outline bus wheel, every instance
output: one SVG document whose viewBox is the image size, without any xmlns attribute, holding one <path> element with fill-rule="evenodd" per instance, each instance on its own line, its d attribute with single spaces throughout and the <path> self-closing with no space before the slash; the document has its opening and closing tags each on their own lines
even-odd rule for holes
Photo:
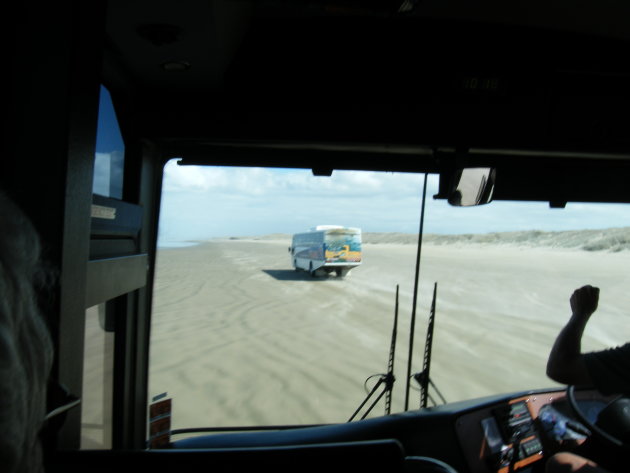
<svg viewBox="0 0 630 473">
<path fill-rule="evenodd" d="M 315 277 L 316 273 L 315 269 L 314 271 L 313 269 L 313 265 L 311 261 L 309 264 L 309 273 L 311 277 Z"/>
<path fill-rule="evenodd" d="M 336 269 L 335 272 L 337 277 L 342 278 L 344 277 L 344 273 L 342 269 L 338 268 L 340 269 Z"/>
</svg>

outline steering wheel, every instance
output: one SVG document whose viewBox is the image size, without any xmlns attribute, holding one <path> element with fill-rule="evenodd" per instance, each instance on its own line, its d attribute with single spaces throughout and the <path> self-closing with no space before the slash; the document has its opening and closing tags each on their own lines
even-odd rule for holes
<svg viewBox="0 0 630 473">
<path fill-rule="evenodd" d="M 599 413 L 597 422 L 591 422 L 583 413 L 580 409 L 575 397 L 575 386 L 569 385 L 566 391 L 566 395 L 569 406 L 574 414 L 583 425 L 589 429 L 592 435 L 604 443 L 614 447 L 628 449 L 630 445 L 628 441 L 630 437 L 630 398 L 624 397 L 619 397 L 611 402 Z M 605 425 L 606 430 L 600 425 Z"/>
</svg>

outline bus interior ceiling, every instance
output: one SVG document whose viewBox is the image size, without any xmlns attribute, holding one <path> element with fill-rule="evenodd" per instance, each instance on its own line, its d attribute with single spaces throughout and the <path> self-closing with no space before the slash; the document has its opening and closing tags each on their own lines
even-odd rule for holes
<svg viewBox="0 0 630 473">
<path fill-rule="evenodd" d="M 630 7 L 620 2 L 530 2 L 524 7 L 497 1 L 426 1 L 283 0 L 239 1 L 102 0 L 89 2 L 67 1 L 21 3 L 12 18 L 10 114 L 0 185 L 28 214 L 42 237 L 46 259 L 59 270 L 45 314 L 53 337 L 56 355 L 52 377 L 80 397 L 86 293 L 92 295 L 91 304 L 115 298 L 118 337 L 114 397 L 114 448 L 137 449 L 145 447 L 148 339 L 162 167 L 166 160 L 177 156 L 185 164 L 307 168 L 322 173 L 341 169 L 442 173 L 445 182 L 458 166 L 486 166 L 498 169 L 495 199 L 564 202 L 629 202 L 630 148 L 630 46 Z M 92 182 L 100 85 L 110 91 L 126 147 L 122 201 L 130 205 L 134 229 L 100 236 L 91 226 Z M 79 441 L 80 411 L 70 409 L 61 428 L 45 440 L 49 449 L 76 449 Z M 120 256 L 109 268 L 95 263 L 93 239 L 110 240 L 110 256 Z M 119 264 L 129 269 L 116 288 L 109 277 Z"/>
<path fill-rule="evenodd" d="M 460 18 L 438 2 L 422 2 L 413 13 L 395 15 L 396 2 L 381 1 L 365 2 L 241 2 L 217 1 L 195 10 L 170 11 L 168 2 L 151 4 L 110 2 L 104 73 L 117 105 L 133 109 L 133 131 L 159 145 L 166 155 L 184 158 L 184 162 L 312 168 L 317 170 L 354 169 L 444 172 L 454 165 L 456 151 L 465 150 L 467 165 L 500 165 L 502 177 L 497 184 L 495 199 L 557 200 L 567 193 L 566 200 L 612 200 L 621 183 L 593 177 L 592 159 L 607 169 L 626 166 L 616 158 L 627 150 L 626 116 L 630 67 L 623 61 L 628 33 L 609 22 L 606 30 L 579 15 L 593 15 L 593 11 L 572 11 L 572 19 L 561 19 L 563 12 L 534 12 L 544 16 L 538 21 L 517 14 L 498 22 L 489 20 L 504 13 L 494 2 L 487 2 L 487 20 L 481 8 L 472 19 Z M 589 162 L 568 165 L 561 152 L 577 153 Z M 568 172 L 576 184 L 561 190 Z M 133 96 L 123 79 L 134 82 Z M 539 157 L 545 157 L 545 170 L 541 173 Z"/>
</svg>

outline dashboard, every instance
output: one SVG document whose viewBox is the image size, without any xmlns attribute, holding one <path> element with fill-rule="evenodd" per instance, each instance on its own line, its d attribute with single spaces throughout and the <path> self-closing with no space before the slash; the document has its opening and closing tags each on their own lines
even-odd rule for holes
<svg viewBox="0 0 630 473">
<path fill-rule="evenodd" d="M 569 410 L 565 391 L 542 392 L 516 397 L 504 402 L 463 414 L 455 422 L 457 437 L 469 470 L 476 473 L 506 473 L 510 471 L 529 471 L 541 464 L 543 459 L 562 448 L 575 448 L 581 446 L 589 436 L 589 431 L 573 417 Z M 581 409 L 591 421 L 595 421 L 598 414 L 608 403 L 596 391 L 581 391 L 575 394 Z"/>
<path fill-rule="evenodd" d="M 211 432 L 204 435 L 171 440 L 170 447 L 179 450 L 193 449 L 262 448 L 315 445 L 392 439 L 398 442 L 407 456 L 425 456 L 443 461 L 460 473 L 505 473 L 516 471 L 524 473 L 544 471 L 545 459 L 558 450 L 577 448 L 585 442 L 589 434 L 588 430 L 575 419 L 569 409 L 564 390 L 543 390 L 500 395 L 458 402 L 417 410 L 346 423 L 292 428 L 271 427 L 254 431 Z M 582 410 L 592 422 L 608 401 L 595 391 L 576 391 L 576 399 Z"/>
</svg>

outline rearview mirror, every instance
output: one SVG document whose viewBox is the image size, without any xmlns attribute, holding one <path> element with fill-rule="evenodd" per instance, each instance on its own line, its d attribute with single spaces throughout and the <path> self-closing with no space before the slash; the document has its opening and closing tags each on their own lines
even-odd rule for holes
<svg viewBox="0 0 630 473">
<path fill-rule="evenodd" d="M 449 204 L 456 206 L 473 206 L 485 204 L 491 202 L 494 188 L 496 172 L 495 168 L 465 168 L 458 170 L 455 174 L 448 197 Z"/>
</svg>

